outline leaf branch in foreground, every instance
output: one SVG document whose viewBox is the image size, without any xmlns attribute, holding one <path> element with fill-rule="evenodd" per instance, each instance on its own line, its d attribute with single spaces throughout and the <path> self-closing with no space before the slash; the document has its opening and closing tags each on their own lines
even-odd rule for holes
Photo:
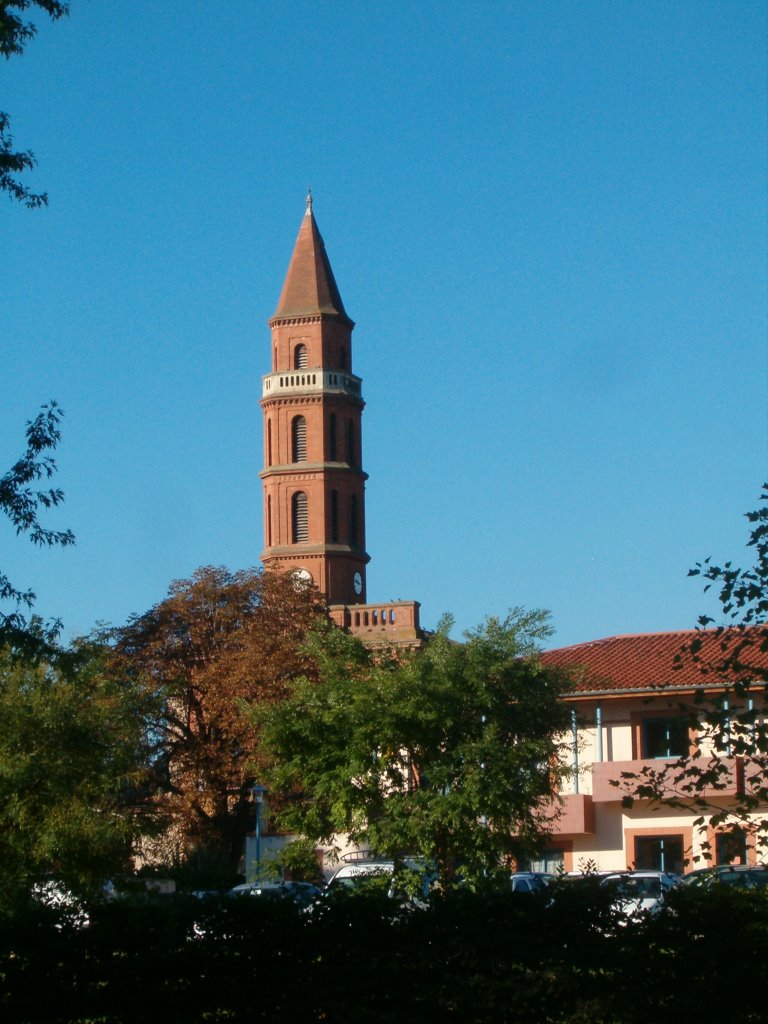
<svg viewBox="0 0 768 1024">
<path fill-rule="evenodd" d="M 36 417 L 26 424 L 26 448 L 20 459 L 0 478 L 0 512 L 6 516 L 19 534 L 26 533 L 33 544 L 41 546 L 70 546 L 76 541 L 71 530 L 55 530 L 47 528 L 39 521 L 40 508 L 50 509 L 62 503 L 64 496 L 59 488 L 38 489 L 30 485 L 37 481 L 50 479 L 56 471 L 56 463 L 49 452 L 55 449 L 60 440 L 59 425 L 63 414 L 54 400 L 43 406 Z M 9 629 L 18 633 L 26 629 L 26 621 L 20 611 L 20 607 L 32 608 L 36 595 L 30 590 L 21 590 L 14 586 L 6 575 L 0 571 L 0 600 L 15 602 L 16 608 L 10 613 L 0 612 L 0 629 Z"/>
<path fill-rule="evenodd" d="M 724 830 L 736 830 L 762 860 L 768 852 L 768 483 L 761 489 L 760 506 L 745 516 L 751 526 L 748 544 L 755 551 L 755 564 L 743 570 L 729 561 L 717 566 L 709 557 L 688 572 L 707 581 L 705 591 L 715 585 L 727 624 L 715 626 L 712 616 L 702 615 L 693 638 L 684 644 L 674 660 L 674 669 L 693 664 L 701 672 L 701 680 L 688 704 L 679 705 L 679 716 L 687 722 L 694 741 L 690 753 L 636 773 L 622 773 L 624 777 L 614 783 L 624 791 L 627 799 L 645 799 L 657 804 L 698 810 L 705 851 L 709 848 L 709 834 Z"/>
<path fill-rule="evenodd" d="M 27 43 L 33 39 L 37 32 L 35 24 L 20 17 L 21 13 L 33 7 L 39 7 L 55 21 L 69 13 L 69 4 L 58 0 L 0 0 L 0 55 L 8 59 L 12 56 L 22 54 Z M 0 112 L 0 191 L 6 192 L 11 199 L 22 203 L 29 208 L 37 208 L 48 204 L 47 193 L 34 193 L 14 176 L 34 168 L 36 161 L 31 151 L 14 150 L 12 136 L 10 132 L 10 119 L 7 113 Z"/>
</svg>

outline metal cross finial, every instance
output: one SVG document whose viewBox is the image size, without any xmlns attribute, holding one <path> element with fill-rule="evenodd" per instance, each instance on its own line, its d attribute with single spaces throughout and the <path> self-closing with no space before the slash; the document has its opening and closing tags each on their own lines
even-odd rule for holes
<svg viewBox="0 0 768 1024">
<path fill-rule="evenodd" d="M 313 203 L 312 192 L 311 188 L 308 188 L 306 200 L 307 208 L 308 211 L 311 211 Z"/>
</svg>

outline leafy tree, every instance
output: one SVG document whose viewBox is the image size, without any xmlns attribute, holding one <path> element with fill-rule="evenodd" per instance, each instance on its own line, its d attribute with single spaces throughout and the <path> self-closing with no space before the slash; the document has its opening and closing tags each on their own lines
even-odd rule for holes
<svg viewBox="0 0 768 1024">
<path fill-rule="evenodd" d="M 326 612 L 316 589 L 296 589 L 287 574 L 246 570 L 231 573 L 224 568 L 202 567 L 189 579 L 172 583 L 167 599 L 133 620 L 117 634 L 115 671 L 134 679 L 157 701 L 147 727 L 155 748 L 155 764 L 162 791 L 160 801 L 171 822 L 170 836 L 182 861 L 196 851 L 198 857 L 219 857 L 235 872 L 243 849 L 244 836 L 254 815 L 249 800 L 254 779 L 250 765 L 257 755 L 256 736 L 241 704 L 279 701 L 293 675 L 312 672 L 311 662 L 300 650 L 307 632 Z"/>
<path fill-rule="evenodd" d="M 70 530 L 59 531 L 48 529 L 41 524 L 38 515 L 40 508 L 51 509 L 63 501 L 63 492 L 57 488 L 37 489 L 33 486 L 36 481 L 52 478 L 57 466 L 50 453 L 60 441 L 59 427 L 61 412 L 55 401 L 50 401 L 26 427 L 26 450 L 17 462 L 0 479 L 0 511 L 8 517 L 18 534 L 26 533 L 34 544 L 42 546 L 68 546 L 74 544 L 74 536 Z M 15 610 L 7 612 L 0 611 L 0 641 L 27 648 L 37 645 L 46 638 L 50 642 L 58 624 L 52 624 L 47 631 L 28 629 L 22 607 L 31 608 L 36 596 L 31 590 L 19 590 L 0 570 L 0 600 L 13 603 Z"/>
<path fill-rule="evenodd" d="M 694 806 L 700 813 L 695 823 L 702 831 L 705 857 L 712 857 L 707 836 L 713 830 L 741 833 L 753 841 L 759 857 L 768 854 L 768 575 L 768 483 L 762 488 L 760 508 L 745 515 L 752 527 L 748 543 L 755 551 L 755 565 L 744 569 L 727 562 L 720 566 L 708 558 L 689 571 L 689 576 L 700 576 L 706 581 L 705 590 L 716 587 L 726 622 L 713 628 L 715 620 L 706 614 L 699 617 L 696 633 L 675 658 L 675 668 L 693 664 L 701 672 L 701 684 L 692 705 L 680 705 L 681 714 L 689 715 L 689 725 L 698 732 L 696 751 L 658 768 L 648 766 L 639 773 L 624 773 L 618 783 L 629 791 L 624 803 L 640 798 L 681 808 Z M 717 795 L 732 786 L 736 758 L 742 787 L 735 800 Z"/>
<path fill-rule="evenodd" d="M 8 59 L 13 55 L 21 55 L 26 45 L 36 34 L 36 26 L 30 21 L 23 20 L 22 13 L 32 7 L 39 7 L 55 21 L 68 13 L 69 4 L 58 0 L 0 0 L 0 55 Z M 10 130 L 10 119 L 7 113 L 0 112 L 0 190 L 8 193 L 9 197 L 31 208 L 47 205 L 48 198 L 46 193 L 35 194 L 15 176 L 33 168 L 37 162 L 31 151 L 18 151 L 13 148 L 13 140 Z"/>
<path fill-rule="evenodd" d="M 283 828 L 328 845 L 342 832 L 354 842 L 391 857 L 418 856 L 436 863 L 443 886 L 450 884 L 459 865 L 463 877 L 477 883 L 503 869 L 504 858 L 537 847 L 546 828 L 544 806 L 555 792 L 563 772 L 559 736 L 566 727 L 566 711 L 562 701 L 563 677 L 543 669 L 536 656 L 537 642 L 551 634 L 546 612 L 513 610 L 503 622 L 492 617 L 459 644 L 449 640 L 450 619 L 446 618 L 424 649 L 416 652 L 369 652 L 352 639 L 331 628 L 314 634 L 308 649 L 319 669 L 319 678 L 295 680 L 285 701 L 256 710 L 265 755 L 271 759 L 271 785 L 291 797 L 279 820 Z"/>
<path fill-rule="evenodd" d="M 50 875 L 77 890 L 94 886 L 127 866 L 133 837 L 145 820 L 135 796 L 143 775 L 144 744 L 137 690 L 113 682 L 106 670 L 106 649 L 96 643 L 80 642 L 74 650 L 51 661 L 31 661 L 11 656 L 7 650 L 0 651 L 0 905 L 7 905 L 28 892 L 31 882 Z"/>
</svg>

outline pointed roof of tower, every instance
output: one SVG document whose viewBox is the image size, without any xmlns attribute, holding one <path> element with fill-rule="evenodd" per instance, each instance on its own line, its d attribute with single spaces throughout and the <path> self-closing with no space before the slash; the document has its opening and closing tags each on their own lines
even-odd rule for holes
<svg viewBox="0 0 768 1024">
<path fill-rule="evenodd" d="M 307 205 L 278 304 L 273 320 L 327 314 L 340 316 L 348 320 L 312 209 L 311 191 L 307 197 Z"/>
</svg>

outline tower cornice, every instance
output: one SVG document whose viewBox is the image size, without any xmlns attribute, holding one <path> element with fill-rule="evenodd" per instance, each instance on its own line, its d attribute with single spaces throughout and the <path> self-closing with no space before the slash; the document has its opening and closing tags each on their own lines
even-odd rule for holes
<svg viewBox="0 0 768 1024">
<path fill-rule="evenodd" d="M 341 323 L 353 330 L 355 326 L 355 322 L 345 314 L 327 313 L 322 313 L 314 315 L 285 317 L 276 315 L 267 321 L 268 326 L 273 329 L 277 327 L 305 325 L 320 323 L 326 321 Z"/>
<path fill-rule="evenodd" d="M 347 477 L 351 476 L 364 481 L 368 480 L 369 476 L 367 472 L 355 468 L 344 462 L 324 462 L 322 463 L 293 463 L 271 466 L 261 471 L 258 476 L 263 480 L 272 477 L 286 477 L 299 481 L 307 481 L 326 474 L 333 475 L 334 472 Z"/>
</svg>

